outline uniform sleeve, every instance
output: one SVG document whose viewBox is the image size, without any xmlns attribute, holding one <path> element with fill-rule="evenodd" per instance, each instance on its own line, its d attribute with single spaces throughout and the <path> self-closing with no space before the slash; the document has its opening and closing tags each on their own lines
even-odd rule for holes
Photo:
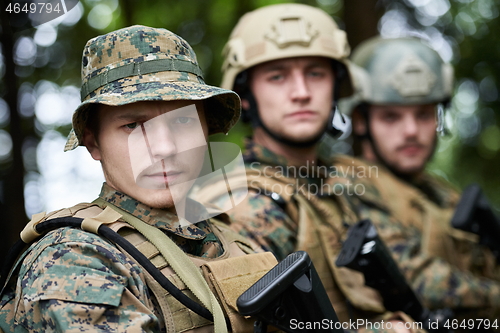
<svg viewBox="0 0 500 333">
<path fill-rule="evenodd" d="M 426 306 L 432 309 L 448 307 L 457 312 L 471 312 L 492 318 L 498 318 L 500 307 L 500 282 L 493 280 L 476 276 L 466 271 L 461 270 L 439 257 L 432 257 L 425 254 L 421 251 L 422 235 L 418 228 L 408 227 L 403 225 L 389 216 L 388 212 L 372 203 L 364 201 L 356 196 L 345 196 L 361 220 L 368 218 L 375 224 L 381 238 L 385 243 L 398 263 L 404 274 L 417 293 L 421 295 Z"/>
<path fill-rule="evenodd" d="M 159 332 L 158 318 L 153 314 L 150 302 L 145 296 L 147 292 L 146 285 L 142 282 L 140 268 L 131 262 L 113 246 L 95 236 L 93 242 L 79 241 L 65 241 L 45 247 L 22 276 L 19 287 L 21 294 L 17 322 L 29 332 L 43 332 L 47 330 L 62 332 Z M 80 231 L 81 236 L 86 234 Z"/>
<path fill-rule="evenodd" d="M 264 251 L 272 251 L 279 261 L 283 259 L 295 250 L 296 242 L 297 226 L 281 207 L 275 203 L 272 199 L 251 189 L 244 200 L 226 213 L 231 217 L 231 228 L 245 237 L 253 240 L 261 246 Z M 223 207 L 224 203 L 217 203 Z"/>
</svg>

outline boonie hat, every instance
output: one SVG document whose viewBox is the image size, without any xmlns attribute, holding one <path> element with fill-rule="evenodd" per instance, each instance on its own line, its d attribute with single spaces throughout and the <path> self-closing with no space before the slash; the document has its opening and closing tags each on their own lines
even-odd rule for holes
<svg viewBox="0 0 500 333">
<path fill-rule="evenodd" d="M 209 134 L 222 132 L 226 133 L 239 119 L 241 106 L 239 97 L 235 92 L 206 84 L 194 52 L 185 40 L 168 30 L 136 25 L 118 30 L 89 40 L 84 49 L 82 61 L 82 71 L 81 104 L 74 112 L 72 122 L 73 126 L 64 149 L 66 151 L 71 150 L 82 144 L 82 139 L 88 115 L 87 109 L 93 104 L 101 104 L 116 106 L 142 101 L 207 100 L 209 106 L 205 110 Z"/>
</svg>

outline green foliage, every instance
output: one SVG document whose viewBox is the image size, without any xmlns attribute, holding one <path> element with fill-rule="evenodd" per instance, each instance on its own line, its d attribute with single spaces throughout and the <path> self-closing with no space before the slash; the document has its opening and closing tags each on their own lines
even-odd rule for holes
<svg viewBox="0 0 500 333">
<path fill-rule="evenodd" d="M 451 139 L 442 138 L 442 147 L 430 168 L 440 170 L 454 183 L 462 188 L 473 182 L 479 183 L 495 206 L 500 208 L 500 193 L 498 189 L 500 182 L 500 175 L 496 166 L 500 163 L 500 131 L 498 119 L 500 115 L 499 85 L 500 81 L 500 22 L 499 18 L 500 2 L 491 0 L 465 1 L 456 0 L 451 2 L 450 11 L 436 22 L 435 26 L 445 34 L 455 47 L 455 55 L 453 62 L 457 81 L 455 99 L 451 112 L 454 123 L 451 129 L 455 138 Z"/>
</svg>

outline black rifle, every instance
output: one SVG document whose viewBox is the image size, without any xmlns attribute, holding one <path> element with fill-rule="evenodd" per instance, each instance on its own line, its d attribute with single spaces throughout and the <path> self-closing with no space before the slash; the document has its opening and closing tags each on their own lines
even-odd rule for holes
<svg viewBox="0 0 500 333">
<path fill-rule="evenodd" d="M 244 315 L 253 316 L 259 320 L 255 324 L 255 332 L 267 332 L 267 324 L 271 325 L 286 332 L 315 332 L 319 331 L 330 332 L 344 332 L 324 288 L 312 263 L 306 252 L 299 251 L 290 254 L 241 295 L 237 300 L 237 304 L 240 314 Z M 318 325 L 313 327 L 308 325 Z"/>
<path fill-rule="evenodd" d="M 421 322 L 424 329 L 431 331 L 446 332 L 450 331 L 443 327 L 447 319 L 453 318 L 453 312 L 449 309 L 443 309 L 431 311 L 424 306 L 399 269 L 382 240 L 378 237 L 378 233 L 370 220 L 362 220 L 350 228 L 348 236 L 337 259 L 336 264 L 339 267 L 346 267 L 363 273 L 365 280 L 365 284 L 377 290 L 382 296 L 385 308 L 390 311 L 402 311 L 409 315 L 417 322 Z"/>
<path fill-rule="evenodd" d="M 479 185 L 475 184 L 471 184 L 464 190 L 461 198 L 458 204 L 451 222 L 452 227 L 477 234 L 479 237 L 479 243 L 488 247 L 496 258 L 498 264 L 500 264 L 500 220 L 493 211 L 486 197 L 483 193 Z"/>
</svg>

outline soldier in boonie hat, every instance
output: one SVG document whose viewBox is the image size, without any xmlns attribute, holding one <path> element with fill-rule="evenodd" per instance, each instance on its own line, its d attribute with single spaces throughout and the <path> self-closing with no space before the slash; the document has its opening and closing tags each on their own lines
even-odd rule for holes
<svg viewBox="0 0 500 333">
<path fill-rule="evenodd" d="M 97 199 L 90 203 L 83 203 L 48 214 L 36 214 L 21 234 L 22 243 L 33 244 L 26 253 L 12 256 L 15 261 L 22 257 L 12 268 L 13 275 L 1 274 L 7 283 L 0 279 L 0 332 L 13 332 L 26 327 L 37 332 L 52 330 L 64 332 L 102 331 L 181 332 L 227 332 L 226 316 L 232 332 L 253 332 L 253 320 L 242 317 L 233 308 L 237 298 L 233 285 L 243 292 L 277 262 L 271 253 L 253 253 L 253 245 L 230 230 L 226 223 L 215 223 L 202 204 L 183 196 L 191 187 L 193 177 L 197 177 L 206 151 L 208 134 L 227 131 L 237 121 L 240 111 L 240 99 L 234 92 L 205 84 L 193 50 L 183 39 L 167 30 L 134 25 L 93 39 L 85 46 L 82 65 L 82 103 L 74 113 L 73 128 L 66 146 L 67 151 L 84 144 L 93 158 L 100 161 L 106 180 Z M 231 281 L 230 292 L 223 286 Z M 181 216 L 179 206 L 187 214 Z"/>
<path fill-rule="evenodd" d="M 65 151 L 71 150 L 82 144 L 82 137 L 88 114 L 89 106 L 97 103 L 113 106 L 117 106 L 142 101 L 207 100 L 210 106 L 207 111 L 207 120 L 210 134 L 222 132 L 226 133 L 239 119 L 240 111 L 240 101 L 238 95 L 232 91 L 208 85 L 204 82 L 202 71 L 198 65 L 195 53 L 187 42 L 175 34 L 165 29 L 159 29 L 136 25 L 96 37 L 88 41 L 84 49 L 82 61 L 82 79 L 81 96 L 82 102 L 73 115 L 73 128 L 66 143 Z"/>
</svg>

